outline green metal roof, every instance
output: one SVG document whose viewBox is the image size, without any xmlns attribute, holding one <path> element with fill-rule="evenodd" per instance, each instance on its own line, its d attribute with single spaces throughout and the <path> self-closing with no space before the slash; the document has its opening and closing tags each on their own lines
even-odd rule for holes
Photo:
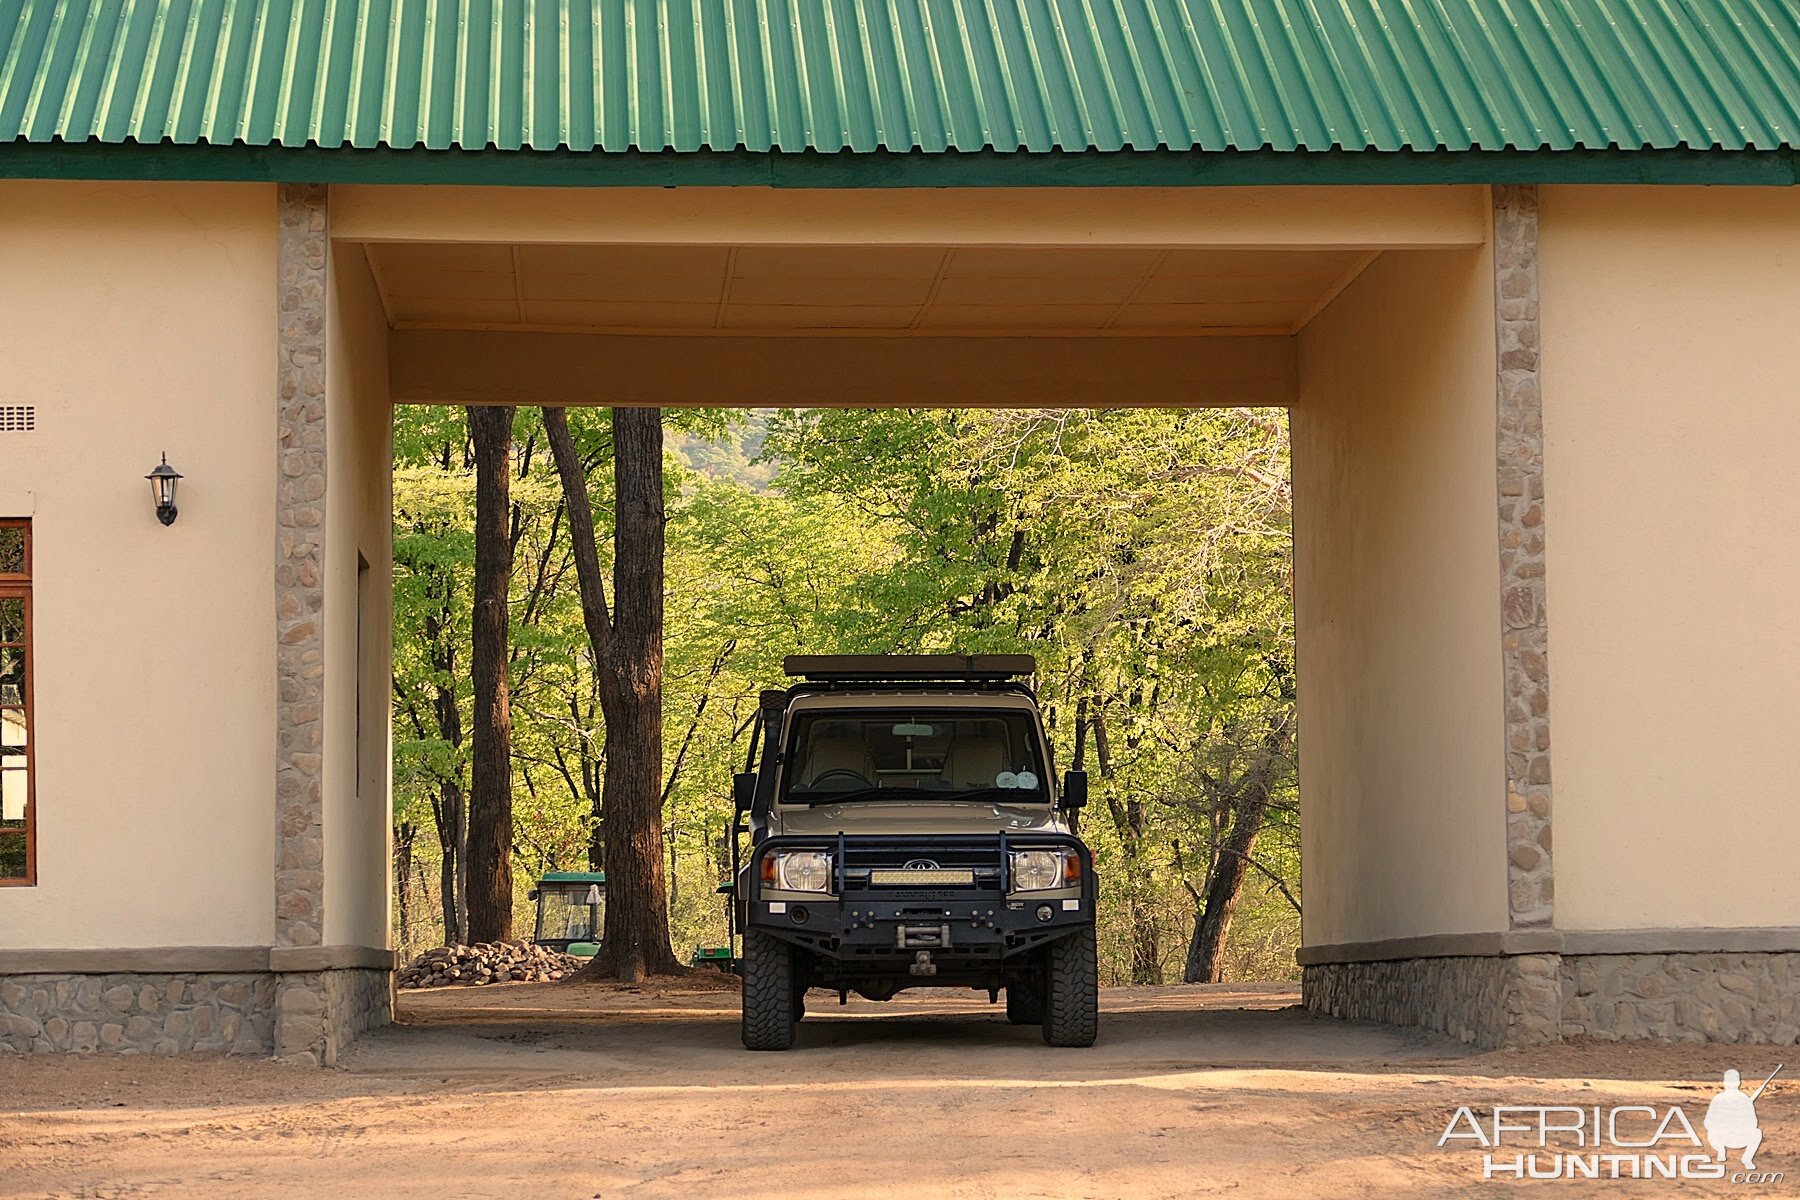
<svg viewBox="0 0 1800 1200">
<path fill-rule="evenodd" d="M 0 161 L 13 143 L 159 143 L 297 148 L 803 152 L 1364 150 L 1776 149 L 1794 146 L 1800 126 L 1800 17 L 1792 0 L 0 0 Z"/>
<path fill-rule="evenodd" d="M 603 872 L 546 871 L 541 878 L 539 883 L 560 882 L 597 883 L 605 883 L 606 878 Z"/>
</svg>

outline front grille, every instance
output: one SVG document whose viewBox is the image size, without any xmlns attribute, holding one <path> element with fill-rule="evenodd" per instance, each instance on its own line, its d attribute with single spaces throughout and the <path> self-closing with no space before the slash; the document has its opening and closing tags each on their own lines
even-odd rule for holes
<svg viewBox="0 0 1800 1200">
<path fill-rule="evenodd" d="M 872 840 L 847 838 L 843 844 L 845 891 L 909 889 L 929 889 L 935 894 L 952 894 L 958 890 L 998 887 L 1001 873 L 999 839 L 959 841 L 924 839 L 913 845 L 903 838 Z"/>
</svg>

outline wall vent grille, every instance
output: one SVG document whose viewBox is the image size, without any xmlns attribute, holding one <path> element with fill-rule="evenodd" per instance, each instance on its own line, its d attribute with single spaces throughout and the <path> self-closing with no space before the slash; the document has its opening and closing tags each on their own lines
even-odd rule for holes
<svg viewBox="0 0 1800 1200">
<path fill-rule="evenodd" d="M 28 433 L 35 431 L 35 407 L 20 405 L 0 405 L 0 433 Z"/>
</svg>

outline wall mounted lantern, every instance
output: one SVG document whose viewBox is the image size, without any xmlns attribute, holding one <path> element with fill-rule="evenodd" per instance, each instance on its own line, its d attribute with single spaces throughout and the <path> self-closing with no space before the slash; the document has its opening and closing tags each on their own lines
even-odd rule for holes
<svg viewBox="0 0 1800 1200">
<path fill-rule="evenodd" d="M 151 483 L 157 519 L 165 526 L 171 525 L 179 514 L 175 502 L 178 481 L 183 477 L 170 466 L 164 453 L 160 464 L 145 478 Z"/>
</svg>

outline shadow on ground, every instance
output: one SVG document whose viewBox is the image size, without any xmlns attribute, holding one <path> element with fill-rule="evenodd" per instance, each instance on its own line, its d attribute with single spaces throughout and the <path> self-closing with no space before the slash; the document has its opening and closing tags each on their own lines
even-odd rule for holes
<svg viewBox="0 0 1800 1200">
<path fill-rule="evenodd" d="M 1117 1196 L 1427 1200 L 1494 1195 L 1478 1149 L 1438 1142 L 1459 1106 L 1704 1103 L 1726 1065 L 1761 1079 L 1789 1048 L 1580 1043 L 1480 1055 L 1432 1034 L 1322 1020 L 1298 1010 L 1287 986 L 1108 990 L 1100 1044 L 1088 1050 L 1050 1049 L 1032 1029 L 1011 1027 L 983 995 L 922 993 L 882 1005 L 814 993 L 796 1050 L 752 1055 L 737 1045 L 736 994 L 688 985 L 673 989 L 514 984 L 403 996 L 402 1023 L 364 1039 L 337 1070 L 300 1069 L 260 1060 L 51 1055 L 0 1061 L 0 1197 L 195 1196 L 273 1200 L 315 1196 L 422 1200 L 757 1197 L 821 1200 L 893 1194 L 997 1200 L 1103 1200 Z M 1758 1106 L 1772 1159 L 1800 1139 L 1791 1094 L 1779 1086 Z M 1558 1195 L 1589 1195 L 1593 1189 L 1565 1181 Z"/>
<path fill-rule="evenodd" d="M 352 1073 L 426 1075 L 472 1082 L 496 1072 L 562 1076 L 569 1085 L 592 1086 L 597 1075 L 615 1087 L 769 1085 L 797 1072 L 826 1072 L 838 1080 L 1079 1081 L 1220 1068 L 1274 1067 L 1322 1071 L 1441 1062 L 1469 1053 L 1453 1041 L 1427 1032 L 1323 1019 L 1298 1008 L 1298 992 L 1287 985 L 1202 985 L 1105 991 L 1100 1043 L 1089 1049 L 1051 1049 L 1035 1027 L 1012 1026 L 983 993 L 920 991 L 881 1004 L 814 990 L 794 1050 L 778 1053 L 749 1053 L 740 1047 L 736 991 L 698 992 L 548 984 L 517 987 L 401 993 L 400 1024 L 364 1039 L 342 1064 Z"/>
</svg>

